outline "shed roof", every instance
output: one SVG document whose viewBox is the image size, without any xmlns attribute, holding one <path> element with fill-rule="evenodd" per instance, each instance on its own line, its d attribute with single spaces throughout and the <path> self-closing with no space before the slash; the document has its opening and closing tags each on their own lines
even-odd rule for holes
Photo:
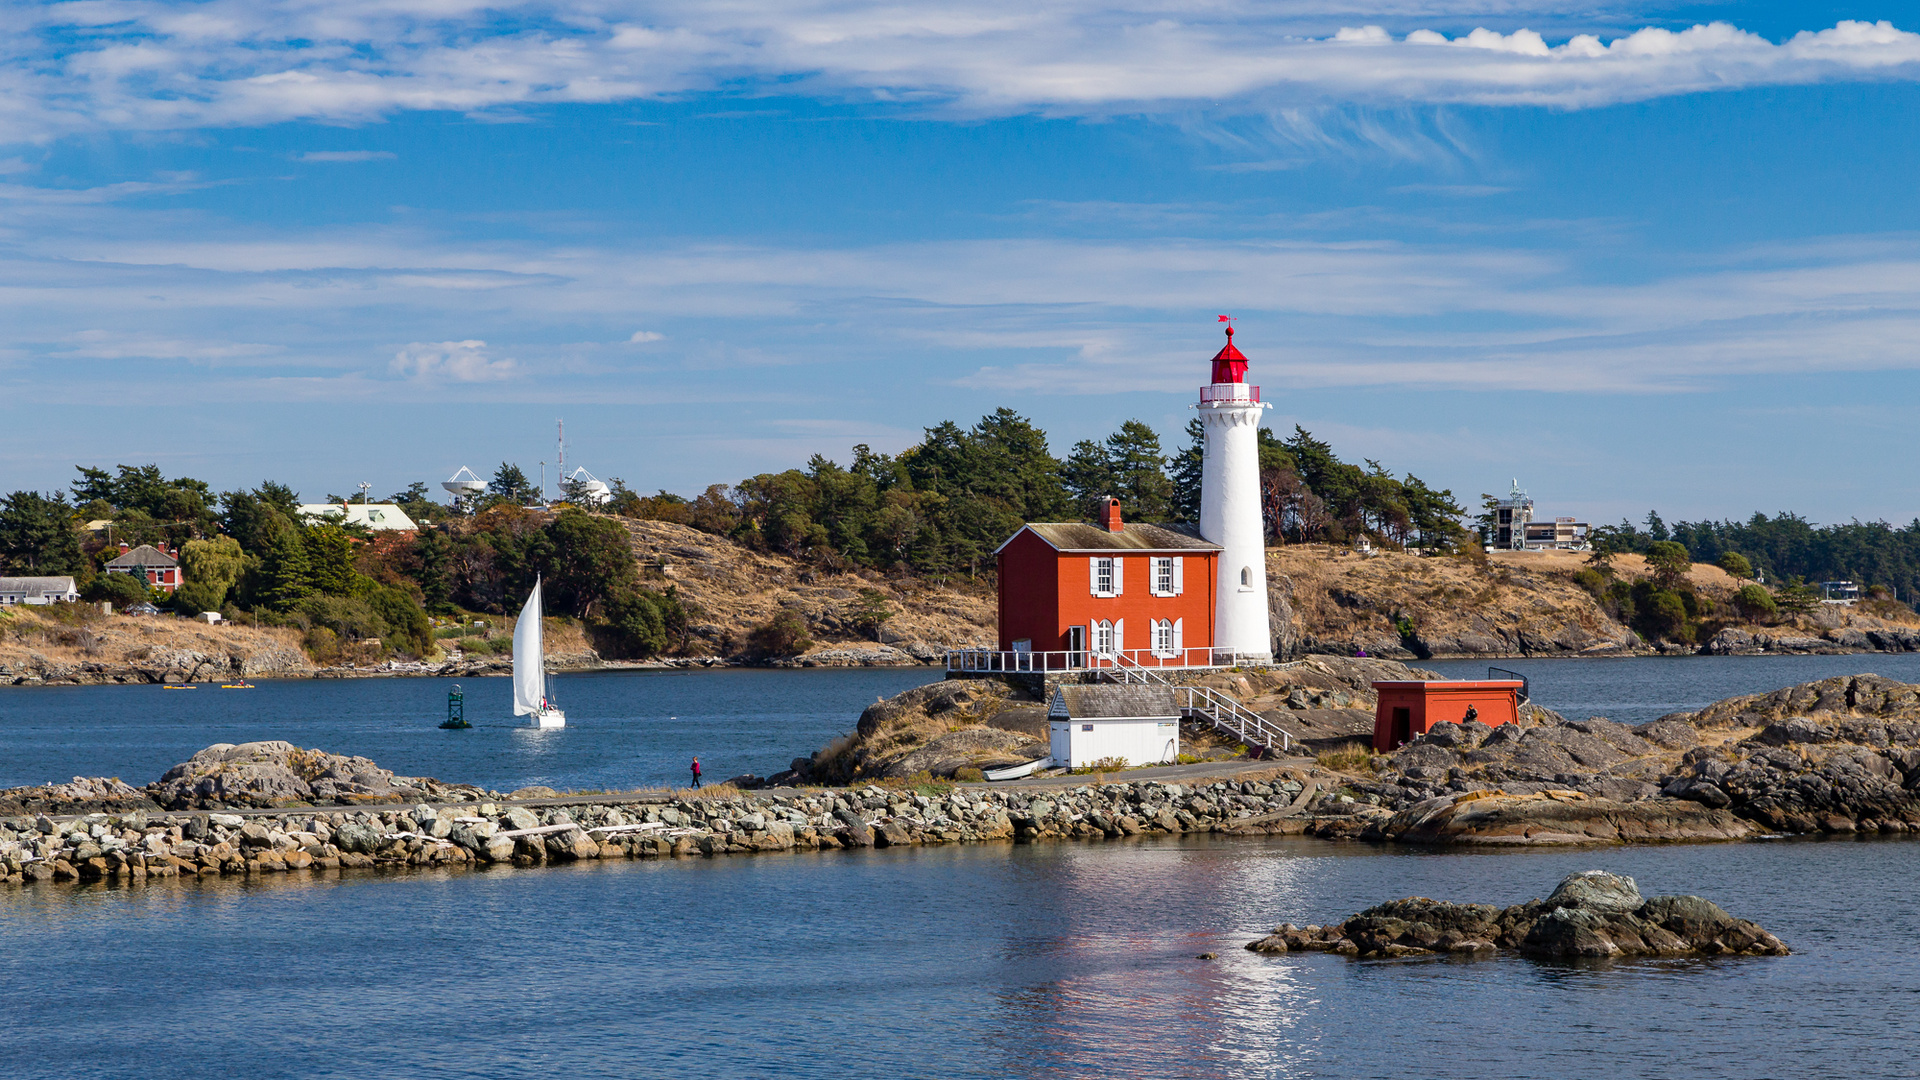
<svg viewBox="0 0 1920 1080">
<path fill-rule="evenodd" d="M 302 515 L 311 518 L 341 518 L 345 523 L 360 525 L 375 531 L 402 531 L 417 530 L 417 525 L 397 504 L 304 504 L 299 508 Z"/>
<path fill-rule="evenodd" d="M 1077 685 L 1059 687 L 1050 706 L 1049 716 L 1075 719 L 1118 718 L 1176 719 L 1181 715 L 1176 692 L 1168 687 L 1130 685 Z"/>
<path fill-rule="evenodd" d="M 106 563 L 107 568 L 159 567 L 166 568 L 179 566 L 177 560 L 151 546 L 142 544 Z"/>
<path fill-rule="evenodd" d="M 75 580 L 69 576 L 28 576 L 24 577 L 0 577 L 0 594 L 20 594 L 30 597 L 51 595 L 62 596 L 76 593 Z"/>
<path fill-rule="evenodd" d="M 1026 523 L 1022 531 L 1030 530 L 1043 541 L 1061 552 L 1120 551 L 1171 551 L 1218 552 L 1221 547 L 1202 538 L 1194 526 L 1183 524 L 1153 524 L 1125 523 L 1119 532 L 1111 532 L 1102 526 L 1081 522 L 1064 523 Z M 995 553 L 995 555 L 1013 541 L 1011 536 Z"/>
</svg>

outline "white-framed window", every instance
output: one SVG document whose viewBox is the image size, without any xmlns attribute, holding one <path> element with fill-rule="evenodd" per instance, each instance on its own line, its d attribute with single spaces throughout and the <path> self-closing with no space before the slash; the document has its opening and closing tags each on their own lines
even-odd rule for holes
<svg viewBox="0 0 1920 1080">
<path fill-rule="evenodd" d="M 1112 655 L 1115 650 L 1115 641 L 1114 626 L 1112 622 L 1102 620 L 1093 624 L 1093 651 L 1102 655 Z"/>
<path fill-rule="evenodd" d="M 1171 657 L 1174 653 L 1174 637 L 1173 624 L 1171 620 L 1158 620 L 1153 623 L 1153 649 L 1156 655 L 1163 657 Z"/>
<path fill-rule="evenodd" d="M 1174 559 L 1170 557 L 1156 557 L 1151 560 L 1153 595 L 1168 596 L 1174 595 Z"/>
<path fill-rule="evenodd" d="M 1244 589 L 1250 589 L 1254 586 L 1250 566 L 1243 566 L 1240 575 L 1240 587 Z"/>
<path fill-rule="evenodd" d="M 1094 596 L 1107 597 L 1121 595 L 1123 591 L 1123 560 L 1117 557 L 1092 557 L 1090 561 L 1090 591 Z"/>
</svg>

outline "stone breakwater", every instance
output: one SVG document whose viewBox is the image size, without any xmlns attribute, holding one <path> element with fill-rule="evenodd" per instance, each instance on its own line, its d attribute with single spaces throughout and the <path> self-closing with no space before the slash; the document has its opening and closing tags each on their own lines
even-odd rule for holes
<svg viewBox="0 0 1920 1080">
<path fill-rule="evenodd" d="M 1289 819 L 1313 792 L 1313 780 L 1276 777 L 1192 786 L 1156 783 L 1105 784 L 1042 792 L 957 789 L 932 795 L 872 786 L 856 790 L 775 792 L 684 797 L 651 793 L 563 805 L 418 805 L 393 809 L 319 808 L 263 813 L 135 811 L 58 820 L 43 815 L 0 819 L 0 875 L 13 884 L 47 881 L 142 881 L 157 877 L 328 871 L 352 868 L 503 864 L 526 866 L 614 858 L 660 858 L 953 843 L 1115 838 L 1149 834 L 1299 832 L 1305 825 Z"/>
<path fill-rule="evenodd" d="M 1544 959 L 1747 955 L 1778 956 L 1790 952 L 1779 939 L 1751 921 L 1735 918 L 1713 903 L 1696 896 L 1665 896 L 1643 899 L 1633 878 L 1588 870 L 1565 877 L 1548 898 L 1502 908 L 1486 904 L 1457 904 L 1412 897 L 1372 907 L 1337 924 L 1277 927 L 1271 935 L 1245 945 L 1248 950 L 1273 955 L 1307 951 L 1334 952 L 1364 959 L 1447 954 L 1492 954 L 1504 948 Z"/>
</svg>

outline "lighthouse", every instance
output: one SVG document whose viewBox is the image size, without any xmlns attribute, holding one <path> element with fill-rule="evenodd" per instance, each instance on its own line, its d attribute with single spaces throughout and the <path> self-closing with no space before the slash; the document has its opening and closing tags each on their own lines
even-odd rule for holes
<svg viewBox="0 0 1920 1080">
<path fill-rule="evenodd" d="M 1226 345 L 1212 358 L 1211 384 L 1201 387 L 1197 407 L 1204 431 L 1201 502 L 1199 532 L 1206 541 L 1219 546 L 1213 643 L 1217 654 L 1230 654 L 1234 661 L 1271 661 L 1272 652 L 1265 567 L 1264 529 L 1260 505 L 1258 428 L 1265 406 L 1260 400 L 1259 387 L 1246 384 L 1247 358 L 1232 344 L 1233 328 L 1228 324 Z"/>
</svg>

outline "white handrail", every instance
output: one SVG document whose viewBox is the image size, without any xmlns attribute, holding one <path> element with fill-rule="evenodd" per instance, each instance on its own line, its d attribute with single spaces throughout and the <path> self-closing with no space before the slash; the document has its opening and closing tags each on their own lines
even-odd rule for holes
<svg viewBox="0 0 1920 1080">
<path fill-rule="evenodd" d="M 1115 652 L 1053 650 L 1047 651 L 956 649 L 947 651 L 948 671 L 969 672 L 1033 672 L 1099 670 L 1120 670 L 1130 665 L 1146 669 L 1181 669 L 1231 666 L 1235 656 L 1229 651 L 1203 647 L 1191 647 L 1169 652 L 1146 649 L 1123 650 Z"/>
</svg>

